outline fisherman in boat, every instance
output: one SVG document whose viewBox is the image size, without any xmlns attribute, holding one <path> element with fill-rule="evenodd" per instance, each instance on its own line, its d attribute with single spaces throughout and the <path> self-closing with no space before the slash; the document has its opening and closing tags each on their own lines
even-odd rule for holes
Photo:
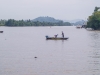
<svg viewBox="0 0 100 75">
<path fill-rule="evenodd" d="M 64 34 L 62 30 L 62 36 L 64 39 Z"/>
</svg>

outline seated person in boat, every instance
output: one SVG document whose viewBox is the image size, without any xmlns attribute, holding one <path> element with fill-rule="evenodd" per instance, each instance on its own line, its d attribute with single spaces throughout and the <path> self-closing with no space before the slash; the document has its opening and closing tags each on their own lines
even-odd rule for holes
<svg viewBox="0 0 100 75">
<path fill-rule="evenodd" d="M 56 39 L 58 35 L 59 34 L 53 36 L 55 36 Z"/>
</svg>

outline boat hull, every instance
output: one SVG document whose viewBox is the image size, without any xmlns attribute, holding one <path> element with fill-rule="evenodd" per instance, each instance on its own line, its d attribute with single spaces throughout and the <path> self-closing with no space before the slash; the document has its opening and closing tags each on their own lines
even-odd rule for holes
<svg viewBox="0 0 100 75">
<path fill-rule="evenodd" d="M 53 37 L 49 37 L 45 39 L 48 40 L 67 40 L 69 38 L 64 38 L 56 37 L 58 38 Z"/>
<path fill-rule="evenodd" d="M 0 31 L 0 33 L 3 33 L 3 31 Z"/>
</svg>

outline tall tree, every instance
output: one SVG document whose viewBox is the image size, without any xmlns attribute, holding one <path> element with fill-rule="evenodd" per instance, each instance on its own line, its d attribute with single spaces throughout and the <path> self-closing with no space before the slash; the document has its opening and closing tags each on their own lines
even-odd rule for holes
<svg viewBox="0 0 100 75">
<path fill-rule="evenodd" d="M 99 7 L 95 7 L 93 14 L 90 16 L 89 16 L 87 24 L 87 27 L 94 28 L 92 29 L 96 30 L 100 29 L 100 11 L 98 11 Z"/>
</svg>

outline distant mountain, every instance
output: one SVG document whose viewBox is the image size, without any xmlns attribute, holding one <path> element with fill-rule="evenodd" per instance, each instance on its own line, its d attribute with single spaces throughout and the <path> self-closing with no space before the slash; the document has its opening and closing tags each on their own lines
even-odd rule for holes
<svg viewBox="0 0 100 75">
<path fill-rule="evenodd" d="M 73 24 L 75 25 L 84 25 L 86 21 L 82 20 L 83 21 L 78 21 Z"/>
<path fill-rule="evenodd" d="M 61 22 L 59 23 L 63 22 L 66 23 L 70 23 L 72 25 L 82 25 L 86 23 L 87 22 L 81 19 L 69 20 L 59 20 L 52 17 L 45 16 L 47 17 L 38 17 L 34 19 L 33 20 L 33 21 L 46 22 L 56 23 Z"/>
<path fill-rule="evenodd" d="M 40 17 L 33 19 L 33 21 L 46 22 L 50 22 L 55 23 L 63 20 L 58 20 L 52 17 L 47 17 L 49 16 L 45 17 Z"/>
<path fill-rule="evenodd" d="M 64 20 L 64 22 L 76 23 L 76 22 L 84 20 L 82 19 L 75 19 L 73 20 Z"/>
<path fill-rule="evenodd" d="M 82 25 L 86 24 L 86 21 L 81 19 L 76 19 L 74 20 L 66 20 L 63 22 L 67 21 L 65 22 L 69 22 L 73 25 Z"/>
</svg>

